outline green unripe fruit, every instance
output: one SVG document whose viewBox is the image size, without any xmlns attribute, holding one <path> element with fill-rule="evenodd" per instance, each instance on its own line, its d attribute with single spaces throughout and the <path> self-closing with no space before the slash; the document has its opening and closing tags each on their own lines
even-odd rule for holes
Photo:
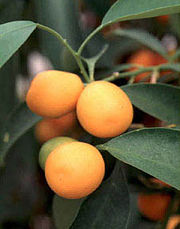
<svg viewBox="0 0 180 229">
<path fill-rule="evenodd" d="M 56 137 L 54 138 L 49 140 L 45 143 L 42 146 L 39 153 L 39 163 L 42 169 L 44 170 L 45 168 L 45 163 L 48 156 L 55 148 L 61 144 L 65 143 L 69 143 L 77 140 L 74 139 L 69 137 Z"/>
</svg>

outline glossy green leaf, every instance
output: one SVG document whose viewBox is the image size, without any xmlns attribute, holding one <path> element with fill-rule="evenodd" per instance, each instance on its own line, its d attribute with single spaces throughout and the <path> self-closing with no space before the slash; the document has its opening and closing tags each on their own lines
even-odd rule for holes
<svg viewBox="0 0 180 229">
<path fill-rule="evenodd" d="M 163 181 L 180 190 L 180 142 L 180 132 L 179 130 L 164 128 L 149 128 L 145 129 L 141 129 L 130 132 L 127 133 L 112 139 L 104 144 L 98 146 L 98 148 L 102 150 L 106 150 L 118 159 L 143 171 Z"/>
<path fill-rule="evenodd" d="M 5 125 L 1 128 L 0 139 L 0 164 L 1 166 L 4 162 L 4 158 L 6 155 L 6 154 L 12 145 L 14 144 L 16 140 L 20 137 L 28 130 L 37 122 L 42 118 L 38 116 L 33 113 L 27 108 L 26 104 L 21 104 L 20 106 L 11 113 L 4 124 Z"/>
<path fill-rule="evenodd" d="M 151 49 L 157 52 L 166 58 L 167 58 L 168 55 L 164 47 L 162 46 L 160 41 L 155 37 L 149 33 L 145 31 L 141 30 L 129 29 L 119 29 L 114 31 L 116 32 L 112 33 L 118 36 L 122 36 L 126 37 L 131 38 L 141 43 Z"/>
<path fill-rule="evenodd" d="M 135 106 L 145 112 L 161 120 L 166 121 L 171 124 L 180 124 L 180 87 L 173 86 L 165 84 L 158 83 L 156 84 L 143 83 L 140 83 L 136 84 L 128 85 L 121 87 L 125 92 L 126 92 L 134 106 Z"/>
<path fill-rule="evenodd" d="M 129 213 L 129 195 L 126 182 L 119 162 L 117 162 L 114 170 L 110 178 L 109 178 L 91 195 L 87 199 L 82 205 L 80 209 L 79 213 L 72 226 L 71 229 L 93 229 L 97 228 L 106 229 L 126 229 L 128 221 Z"/>
<path fill-rule="evenodd" d="M 3 24 L 0 25 L 0 51 L 1 49 L 0 56 L 0 67 L 2 67 L 6 62 L 18 49 L 28 38 L 33 31 L 35 30 L 36 26 L 36 24 L 30 21 L 13 21 L 15 22 L 11 22 Z"/>
<path fill-rule="evenodd" d="M 175 13 L 180 12 L 180 1 L 178 0 L 150 0 L 118 0 L 109 10 L 106 14 L 104 18 L 103 17 L 102 25 L 110 24 L 115 22 L 128 20 L 145 18 L 158 16 L 160 15 L 171 14 Z"/>
<path fill-rule="evenodd" d="M 53 203 L 52 207 L 53 211 L 53 218 L 55 223 L 56 229 L 69 229 L 76 217 L 79 211 L 80 207 L 84 200 L 84 198 L 80 199 L 65 199 L 59 196 L 55 195 L 53 199 Z"/>
</svg>

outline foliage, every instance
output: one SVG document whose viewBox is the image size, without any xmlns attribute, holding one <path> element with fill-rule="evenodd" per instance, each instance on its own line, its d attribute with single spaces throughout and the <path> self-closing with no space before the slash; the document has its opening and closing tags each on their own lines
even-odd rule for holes
<svg viewBox="0 0 180 229">
<path fill-rule="evenodd" d="M 78 5 L 70 0 L 52 1 L 29 1 L 29 6 L 25 0 L 21 7 L 22 13 L 25 17 L 15 15 L 10 21 L 0 25 L 0 51 L 1 93 L 5 98 L 0 99 L 0 122 L 1 126 L 0 135 L 0 166 L 5 166 L 9 155 L 14 148 L 20 141 L 24 135 L 26 139 L 22 141 L 22 151 L 26 149 L 28 141 L 33 150 L 38 147 L 32 136 L 26 137 L 25 133 L 33 127 L 41 118 L 30 112 L 24 102 L 17 106 L 17 99 L 15 95 L 15 75 L 18 71 L 24 73 L 23 65 L 25 61 L 23 57 L 27 55 L 27 49 L 22 47 L 31 46 L 29 41 L 35 40 L 36 46 L 43 50 L 44 54 L 48 55 L 53 65 L 67 71 L 80 71 L 84 83 L 88 83 L 96 79 L 102 79 L 108 81 L 114 81 L 127 93 L 137 112 L 144 112 L 165 122 L 163 128 L 144 128 L 135 130 L 129 129 L 127 133 L 111 139 L 107 139 L 97 144 L 97 148 L 110 154 L 117 159 L 113 171 L 103 183 L 100 188 L 84 200 L 66 200 L 56 196 L 53 200 L 53 215 L 57 229 L 68 228 L 127 228 L 130 212 L 130 206 L 128 186 L 126 178 L 128 174 L 124 167 L 127 164 L 146 173 L 155 177 L 172 186 L 172 192 L 178 193 L 180 189 L 180 171 L 179 167 L 180 161 L 180 128 L 180 96 L 179 79 L 175 81 L 176 86 L 158 82 L 159 77 L 156 77 L 156 84 L 144 83 L 133 84 L 134 77 L 140 73 L 149 72 L 151 76 L 157 76 L 163 71 L 169 70 L 172 75 L 177 74 L 179 78 L 180 68 L 178 61 L 180 54 L 179 48 L 170 55 L 159 39 L 150 32 L 143 29 L 119 28 L 111 33 L 112 40 L 103 35 L 103 30 L 115 23 L 133 20 L 137 23 L 143 19 L 169 14 L 180 13 L 180 0 L 118 0 L 112 5 L 107 1 L 91 1 L 90 6 L 102 19 L 101 24 L 91 31 L 83 31 L 78 21 Z M 135 49 L 144 46 L 158 53 L 168 60 L 167 64 L 155 66 L 134 66 L 122 63 L 116 66 L 113 65 L 114 57 L 128 55 Z M 0 224 L 9 218 L 14 220 L 17 216 L 10 212 L 8 216 L 1 214 Z M 0 1 L 0 11 L 4 13 L 8 8 L 4 1 Z M 29 17 L 29 13 L 25 11 L 25 6 L 31 13 L 34 5 L 36 9 L 36 15 Z M 179 29 L 172 25 L 178 40 Z M 6 207 L 6 203 L 1 200 L 2 212 Z M 31 214 L 25 211 L 25 216 L 18 220 L 23 220 Z M 178 22 L 179 14 L 171 16 Z M 137 67 L 135 71 L 126 71 L 133 67 Z M 32 154 L 29 161 L 34 163 Z M 28 158 L 28 150 L 24 158 Z M 100 71 L 103 70 L 103 78 Z M 33 171 L 35 175 L 36 166 Z M 18 206 L 17 217 L 19 217 Z M 7 192 L 3 190 L 3 194 Z"/>
</svg>

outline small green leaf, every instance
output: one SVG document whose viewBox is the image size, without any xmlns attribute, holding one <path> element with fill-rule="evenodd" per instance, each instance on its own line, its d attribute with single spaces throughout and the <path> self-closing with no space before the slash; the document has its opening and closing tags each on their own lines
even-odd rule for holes
<svg viewBox="0 0 180 229">
<path fill-rule="evenodd" d="M 175 13 L 180 12 L 180 1 L 178 0 L 150 0 L 152 1 L 146 0 L 118 0 L 109 10 L 106 14 L 104 18 L 103 17 L 102 25 L 110 24 L 115 22 L 128 20 L 145 18 L 158 16 L 160 15 L 171 14 Z"/>
<path fill-rule="evenodd" d="M 3 24 L 0 25 L 0 69 L 8 60 L 18 49 L 27 39 L 30 35 L 35 29 L 36 28 L 36 24 L 30 21 L 13 21 L 15 22 L 11 22 Z"/>
<path fill-rule="evenodd" d="M 149 128 L 147 129 L 141 129 L 126 133 L 111 140 L 102 145 L 96 146 L 101 150 L 106 150 L 118 159 L 143 171 L 159 179 L 180 190 L 180 132 L 179 130 L 164 128 Z"/>
<path fill-rule="evenodd" d="M 102 49 L 96 56 L 89 58 L 83 58 L 83 59 L 87 64 L 89 72 L 90 79 L 93 80 L 94 80 L 94 72 L 96 63 L 107 50 L 108 49 L 108 45 L 106 43 Z"/>
<path fill-rule="evenodd" d="M 78 215 L 75 220 L 71 228 L 72 229 L 96 229 L 94 228 L 101 229 L 126 229 L 128 221 L 129 215 L 129 195 L 127 185 L 123 174 L 119 162 L 117 162 L 114 170 L 110 178 L 109 178 L 91 195 L 87 199 L 82 205 Z"/>
<path fill-rule="evenodd" d="M 171 124 L 180 124 L 180 87 L 173 86 L 165 84 L 158 83 L 156 84 L 143 83 L 139 83 L 137 84 L 133 84 L 120 87 L 126 92 L 134 106 L 135 106 L 145 112 L 161 120 L 166 121 Z"/>
<path fill-rule="evenodd" d="M 34 114 L 27 108 L 26 104 L 21 104 L 18 108 L 13 111 L 7 119 L 4 125 L 1 129 L 2 132 L 0 134 L 0 164 L 1 166 L 4 162 L 4 159 L 6 155 L 6 154 L 10 148 L 15 142 L 19 137 L 20 137 L 37 122 L 42 118 Z"/>
<path fill-rule="evenodd" d="M 80 199 L 65 199 L 59 196 L 55 195 L 53 199 L 53 203 L 52 207 L 53 211 L 53 218 L 55 222 L 56 229 L 69 229 L 76 217 L 79 211 L 81 205 L 84 200 L 84 198 Z"/>
<path fill-rule="evenodd" d="M 123 29 L 117 29 L 119 30 L 114 30 L 116 31 L 112 33 L 118 36 L 124 36 L 130 38 L 131 38 L 141 43 L 151 49 L 157 52 L 166 58 L 168 57 L 168 55 L 165 49 L 161 44 L 161 43 L 157 38 L 145 31 L 132 29 L 127 29 L 129 30 Z"/>
</svg>

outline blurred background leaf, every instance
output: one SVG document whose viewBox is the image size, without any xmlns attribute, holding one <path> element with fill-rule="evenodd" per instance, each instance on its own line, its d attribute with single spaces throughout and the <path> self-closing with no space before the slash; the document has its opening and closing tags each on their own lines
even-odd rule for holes
<svg viewBox="0 0 180 229">
<path fill-rule="evenodd" d="M 118 29 L 113 33 L 117 36 L 123 36 L 131 38 L 139 42 L 156 52 L 160 54 L 166 58 L 167 58 L 167 52 L 158 39 L 149 33 L 145 31 L 132 29 L 127 30 L 123 29 Z"/>
<path fill-rule="evenodd" d="M 170 21 L 170 27 L 171 31 L 175 33 L 178 37 L 180 40 L 180 14 L 175 14 L 171 16 Z"/>
<path fill-rule="evenodd" d="M 110 7 L 111 6 L 110 1 L 111 0 L 97 0 L 99 1 L 94 0 L 88 1 L 90 0 L 84 0 L 85 4 L 86 2 L 88 6 L 89 4 L 89 6 L 98 16 L 103 17 Z"/>
<path fill-rule="evenodd" d="M 65 0 L 67 1 L 61 0 L 56 0 L 52 1 L 48 0 L 37 0 L 39 1 L 34 0 L 33 2 L 35 7 L 35 16 L 38 22 L 42 24 L 50 27 L 54 29 L 62 35 L 72 47 L 73 49 L 77 49 L 81 42 L 81 31 L 79 26 L 78 15 L 78 5 L 77 1 Z M 39 43 L 41 50 L 45 55 L 49 57 L 55 68 L 64 68 L 63 64 L 64 60 L 63 61 L 64 56 L 62 54 L 64 47 L 51 35 L 43 31 L 38 32 L 39 36 Z M 69 69 L 64 69 L 67 70 Z"/>
<path fill-rule="evenodd" d="M 4 158 L 6 154 L 10 148 L 15 142 L 20 137 L 27 131 L 37 122 L 41 119 L 41 118 L 30 111 L 26 104 L 22 104 L 19 106 L 13 111 L 4 124 L 3 128 L 2 126 L 2 131 L 0 136 L 1 138 L 0 147 L 0 161 L 3 165 L 4 161 Z"/>
<path fill-rule="evenodd" d="M 6 169 L 0 170 L 1 174 L 0 179 L 0 187 L 1 185 L 0 194 L 0 223 L 14 222 L 14 229 L 17 222 L 24 224 L 31 217 L 32 217 L 35 212 L 40 214 L 44 206 L 46 200 L 45 191 L 42 186 L 39 185 L 37 170 L 38 168 L 37 160 L 38 154 L 38 148 L 33 136 L 32 131 L 30 131 L 18 140 L 14 146 L 11 149 L 7 157 Z"/>
</svg>

